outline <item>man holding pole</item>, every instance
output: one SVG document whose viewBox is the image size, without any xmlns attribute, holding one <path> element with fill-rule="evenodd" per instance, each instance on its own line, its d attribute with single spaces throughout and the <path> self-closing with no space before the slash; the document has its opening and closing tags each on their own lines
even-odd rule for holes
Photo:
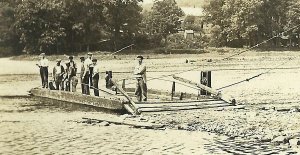
<svg viewBox="0 0 300 155">
<path fill-rule="evenodd" d="M 89 51 L 87 59 L 84 62 L 84 68 L 83 79 L 83 83 L 85 87 L 84 86 L 85 90 L 85 94 L 90 95 L 89 87 L 92 85 L 92 75 L 93 71 L 92 60 L 92 53 L 90 52 Z"/>
<path fill-rule="evenodd" d="M 82 92 L 82 94 L 86 94 L 85 90 L 85 86 L 83 80 L 84 76 L 83 76 L 85 71 L 85 67 L 84 64 L 85 58 L 84 57 L 80 57 L 81 65 L 80 77 L 80 81 Z"/>
<path fill-rule="evenodd" d="M 98 88 L 100 70 L 99 65 L 97 63 L 97 59 L 94 59 L 92 60 L 93 64 L 93 71 L 92 75 L 93 81 L 92 79 L 93 84 L 94 94 L 95 96 L 99 96 L 99 86 Z"/>
<path fill-rule="evenodd" d="M 139 101 L 147 101 L 147 92 L 146 75 L 146 67 L 143 62 L 143 57 L 141 56 L 139 56 L 137 57 L 138 63 L 134 70 L 134 77 L 136 78 L 137 82 L 136 84 L 135 95 L 137 95 L 138 102 Z"/>
</svg>

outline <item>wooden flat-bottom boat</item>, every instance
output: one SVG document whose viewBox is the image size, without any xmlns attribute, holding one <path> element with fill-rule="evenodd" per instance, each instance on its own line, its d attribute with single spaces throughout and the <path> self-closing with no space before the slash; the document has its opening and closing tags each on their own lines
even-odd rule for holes
<svg viewBox="0 0 300 155">
<path fill-rule="evenodd" d="M 205 86 L 197 84 L 192 83 L 189 81 L 184 81 L 184 82 L 206 90 L 212 94 L 209 96 L 202 96 L 195 94 L 191 94 L 179 92 L 171 92 L 165 91 L 148 89 L 148 100 L 144 102 L 139 102 L 134 99 L 134 88 L 123 88 L 119 86 L 116 82 L 113 82 L 117 90 L 118 91 L 107 90 L 102 90 L 99 97 L 91 95 L 85 95 L 80 93 L 56 90 L 52 90 L 41 88 L 34 88 L 30 90 L 30 93 L 35 96 L 58 100 L 71 103 L 74 103 L 98 107 L 110 110 L 125 110 L 132 114 L 138 114 L 146 112 L 152 112 L 173 111 L 199 109 L 221 107 L 232 106 L 232 100 L 224 99 L 221 97 L 219 93 Z M 184 79 L 176 79 L 181 81 Z"/>
</svg>

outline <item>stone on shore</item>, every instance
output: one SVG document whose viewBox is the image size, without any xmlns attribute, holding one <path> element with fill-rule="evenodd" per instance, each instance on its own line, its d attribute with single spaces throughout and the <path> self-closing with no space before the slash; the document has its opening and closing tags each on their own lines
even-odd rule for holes
<svg viewBox="0 0 300 155">
<path fill-rule="evenodd" d="M 278 145 L 283 144 L 288 142 L 289 138 L 285 136 L 279 136 L 277 137 L 271 141 L 273 144 Z"/>
<path fill-rule="evenodd" d="M 290 139 L 289 141 L 289 145 L 292 147 L 299 147 L 300 145 L 300 138 L 293 138 L 295 139 Z"/>
</svg>

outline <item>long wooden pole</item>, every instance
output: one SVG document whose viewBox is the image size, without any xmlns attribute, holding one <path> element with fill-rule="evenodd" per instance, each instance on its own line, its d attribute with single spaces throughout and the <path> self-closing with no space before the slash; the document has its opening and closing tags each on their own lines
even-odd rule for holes
<svg viewBox="0 0 300 155">
<path fill-rule="evenodd" d="M 138 107 L 132 99 L 126 92 L 126 91 L 123 90 L 122 87 L 120 87 L 113 79 L 112 82 L 121 93 L 123 95 L 128 99 L 131 104 L 131 106 L 125 105 L 124 104 L 124 108 L 129 112 L 134 115 L 137 114 L 139 114 L 138 110 L 137 112 Z"/>
<path fill-rule="evenodd" d="M 224 101 L 231 104 L 235 104 L 236 103 L 232 101 L 234 100 L 235 101 L 234 99 L 227 98 L 223 96 L 222 95 L 222 94 L 216 90 L 201 84 L 196 83 L 186 79 L 173 75 L 173 78 L 177 80 L 195 87 L 200 88 L 207 91 L 208 92 L 214 95 Z"/>
</svg>

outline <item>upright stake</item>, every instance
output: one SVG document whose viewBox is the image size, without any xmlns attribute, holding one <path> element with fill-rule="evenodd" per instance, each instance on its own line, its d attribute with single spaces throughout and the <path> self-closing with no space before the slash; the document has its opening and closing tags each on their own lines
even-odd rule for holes
<svg viewBox="0 0 300 155">
<path fill-rule="evenodd" d="M 126 82 L 124 78 L 122 84 L 122 89 L 125 89 L 125 82 Z"/>
<path fill-rule="evenodd" d="M 172 101 L 175 94 L 175 81 L 173 81 L 172 86 L 171 95 L 171 99 Z"/>
</svg>

